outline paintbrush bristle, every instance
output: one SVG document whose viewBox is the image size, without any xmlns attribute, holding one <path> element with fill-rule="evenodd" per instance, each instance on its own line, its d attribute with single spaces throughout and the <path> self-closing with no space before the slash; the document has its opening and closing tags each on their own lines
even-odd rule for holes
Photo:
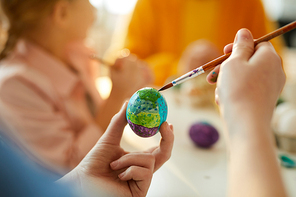
<svg viewBox="0 0 296 197">
<path fill-rule="evenodd" d="M 173 87 L 173 84 L 171 83 L 168 84 L 159 89 L 158 91 L 162 91 L 167 89 Z"/>
</svg>

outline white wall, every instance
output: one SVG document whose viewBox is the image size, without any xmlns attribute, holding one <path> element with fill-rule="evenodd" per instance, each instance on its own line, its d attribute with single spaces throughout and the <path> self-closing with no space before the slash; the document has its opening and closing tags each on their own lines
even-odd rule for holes
<svg viewBox="0 0 296 197">
<path fill-rule="evenodd" d="M 283 20 L 296 20 L 296 0 L 262 0 L 263 3 L 269 16 L 273 19 L 276 20 L 282 19 Z"/>
</svg>

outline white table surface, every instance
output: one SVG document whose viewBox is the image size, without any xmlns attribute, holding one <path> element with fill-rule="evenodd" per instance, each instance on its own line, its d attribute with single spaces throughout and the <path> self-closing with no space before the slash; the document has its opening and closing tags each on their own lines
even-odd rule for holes
<svg viewBox="0 0 296 197">
<path fill-rule="evenodd" d="M 168 104 L 168 117 L 167 121 L 173 125 L 175 138 L 173 151 L 170 160 L 155 173 L 147 197 L 225 197 L 227 188 L 227 159 L 226 146 L 223 135 L 223 126 L 222 121 L 217 110 L 204 108 L 202 109 L 192 108 L 186 103 L 176 104 L 174 97 L 174 91 L 170 90 L 163 92 Z M 207 121 L 218 129 L 220 136 L 219 140 L 211 149 L 202 149 L 195 146 L 189 136 L 189 129 L 191 125 L 198 121 Z M 124 132 L 122 145 L 125 149 L 130 151 L 139 150 L 145 150 L 158 144 L 160 139 L 160 133 L 150 138 L 142 138 L 135 135 L 128 125 Z M 282 172 L 287 190 L 291 197 L 296 196 L 296 169 L 290 169 L 282 168 Z M 296 159 L 296 155 L 290 155 Z"/>
</svg>

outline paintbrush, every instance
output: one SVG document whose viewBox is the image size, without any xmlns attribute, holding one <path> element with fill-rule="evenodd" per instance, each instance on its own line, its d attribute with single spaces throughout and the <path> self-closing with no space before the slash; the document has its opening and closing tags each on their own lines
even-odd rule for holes
<svg viewBox="0 0 296 197">
<path fill-rule="evenodd" d="M 162 91 L 168 89 L 185 81 L 189 79 L 193 78 L 202 74 L 206 71 L 212 69 L 226 60 L 231 54 L 231 52 L 230 52 L 211 61 L 189 72 L 167 84 L 158 90 L 158 91 Z M 295 27 L 296 29 L 296 21 L 289 23 L 289 24 L 270 33 L 266 35 L 261 37 L 262 38 L 256 39 L 254 40 L 254 44 L 255 46 L 260 43 L 266 41 L 268 41 L 276 37 L 294 29 Z"/>
<path fill-rule="evenodd" d="M 97 55 L 96 54 L 92 54 L 91 53 L 90 58 L 95 60 L 99 62 L 103 65 L 110 67 L 114 65 L 112 64 L 108 62 L 107 62 L 101 58 Z"/>
<path fill-rule="evenodd" d="M 106 66 L 110 67 L 114 65 L 113 64 L 104 60 L 97 55 L 96 54 L 92 54 L 91 53 L 90 58 L 95 60 Z M 126 49 L 123 49 L 117 52 L 117 58 L 124 58 L 129 56 L 130 54 L 130 50 L 125 48 Z"/>
</svg>

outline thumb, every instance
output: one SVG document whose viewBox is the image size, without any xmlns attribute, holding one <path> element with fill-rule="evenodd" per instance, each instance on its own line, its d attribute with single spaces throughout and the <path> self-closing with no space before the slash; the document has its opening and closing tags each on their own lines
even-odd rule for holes
<svg viewBox="0 0 296 197">
<path fill-rule="evenodd" d="M 115 115 L 113 117 L 107 129 L 101 138 L 100 137 L 99 143 L 105 143 L 115 145 L 119 145 L 120 143 L 124 128 L 125 127 L 127 123 L 126 118 L 126 114 L 127 102 L 125 102 L 120 111 Z"/>
<path fill-rule="evenodd" d="M 232 54 L 231 57 L 240 57 L 240 58 L 245 60 L 249 60 L 252 55 L 253 55 L 254 51 L 254 42 L 253 37 L 250 31 L 246 29 L 242 29 L 237 32 L 235 40 L 233 46 Z"/>
</svg>

